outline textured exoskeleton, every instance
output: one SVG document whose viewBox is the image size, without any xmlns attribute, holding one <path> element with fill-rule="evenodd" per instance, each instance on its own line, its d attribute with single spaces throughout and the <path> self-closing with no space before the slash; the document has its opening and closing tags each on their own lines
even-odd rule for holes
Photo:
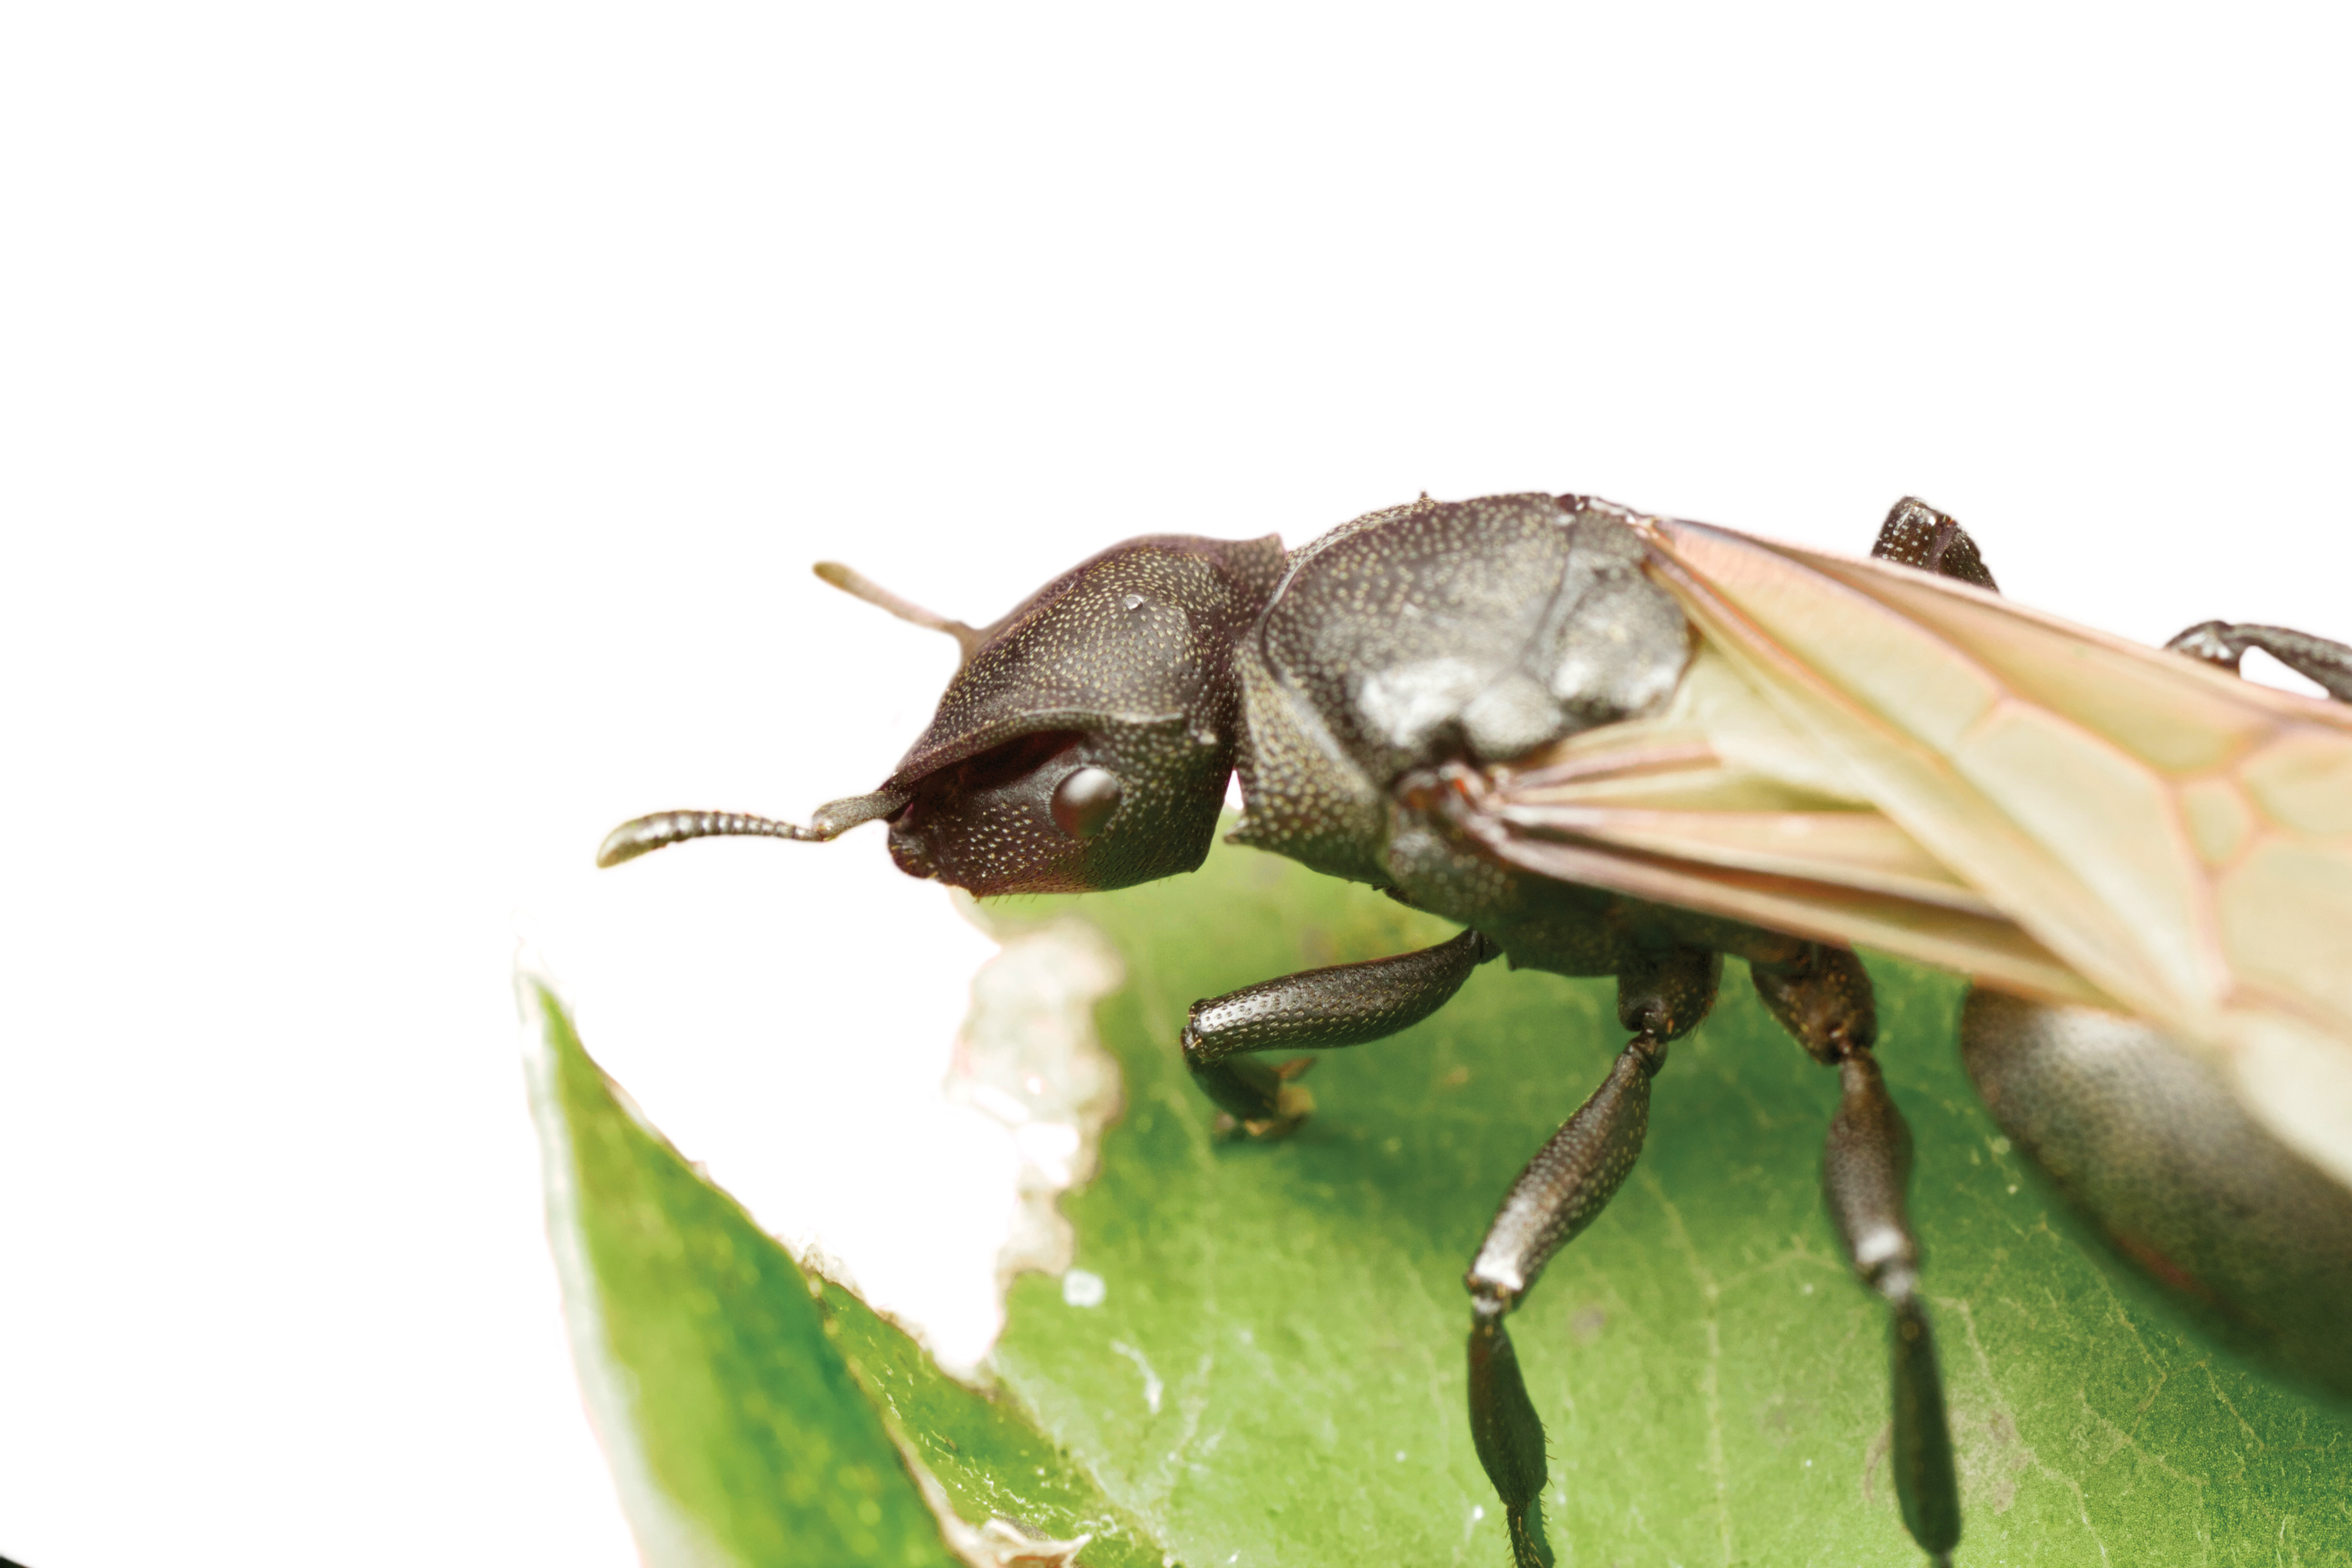
<svg viewBox="0 0 2352 1568">
<path fill-rule="evenodd" d="M 1894 1472 L 1906 1526 L 1938 1562 L 1959 1539 L 1959 1502 L 1916 1241 L 1904 1212 L 1910 1137 L 1874 1063 L 1873 994 L 1852 942 L 1977 975 L 1961 1026 L 1965 1060 L 1996 1120 L 2139 1264 L 2221 1312 L 2301 1373 L 2352 1391 L 2341 1303 L 2352 1294 L 2352 724 L 2343 708 L 2236 681 L 2238 656 L 2258 646 L 2352 700 L 2352 648 L 2280 628 L 2206 624 L 2152 651 L 2009 605 L 1958 525 L 1913 500 L 1894 509 L 1870 561 L 1820 555 L 1573 496 L 1514 495 L 1374 512 L 1286 555 L 1276 542 L 1152 536 L 1104 551 L 980 631 L 919 610 L 835 565 L 819 574 L 899 615 L 957 635 L 966 656 L 931 727 L 877 792 L 824 806 L 808 828 L 726 813 L 667 813 L 624 825 L 605 844 L 604 863 L 711 833 L 824 839 L 878 816 L 900 868 L 988 894 L 1118 888 L 1198 866 L 1237 767 L 1246 806 L 1233 838 L 1371 886 L 1467 929 L 1429 951 L 1273 980 L 1194 1005 L 1181 1044 L 1198 1081 L 1242 1134 L 1279 1137 L 1312 1103 L 1264 1051 L 1369 1042 L 1427 1017 L 1484 962 L 1616 979 L 1627 1042 L 1613 1069 L 1514 1184 L 1468 1273 L 1470 1434 L 1506 1509 L 1517 1563 L 1550 1562 L 1538 1515 L 1545 1444 L 1504 1321 L 1554 1254 L 1598 1214 L 1641 1152 L 1653 1079 L 1712 1003 L 1726 954 L 1744 960 L 1766 1007 L 1840 1083 L 1823 1153 L 1823 1199 L 1857 1277 L 1888 1303 Z"/>
</svg>

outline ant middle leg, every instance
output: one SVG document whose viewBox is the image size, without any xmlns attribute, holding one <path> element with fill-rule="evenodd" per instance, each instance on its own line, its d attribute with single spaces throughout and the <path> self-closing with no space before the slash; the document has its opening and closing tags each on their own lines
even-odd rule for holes
<svg viewBox="0 0 2352 1568">
<path fill-rule="evenodd" d="M 1465 1279 L 1474 1302 L 1468 1345 L 1468 1405 L 1474 1446 L 1503 1504 L 1517 1568 L 1549 1568 L 1553 1559 L 1541 1529 L 1539 1501 L 1547 1473 L 1543 1429 L 1528 1393 L 1503 1319 L 1520 1302 L 1549 1258 L 1592 1221 L 1629 1174 L 1645 1138 L 1650 1080 L 1664 1064 L 1668 1042 L 1695 1027 L 1711 1005 L 1720 975 L 1721 953 L 1684 946 L 1656 956 L 1619 976 L 1619 1019 L 1634 1033 L 1603 1082 L 1526 1166 L 1506 1196 Z"/>
<path fill-rule="evenodd" d="M 1873 556 L 1952 577 L 1998 593 L 1997 584 L 1983 563 L 1975 542 L 1957 521 L 1913 496 L 1898 500 L 1885 520 L 1872 552 Z"/>
</svg>

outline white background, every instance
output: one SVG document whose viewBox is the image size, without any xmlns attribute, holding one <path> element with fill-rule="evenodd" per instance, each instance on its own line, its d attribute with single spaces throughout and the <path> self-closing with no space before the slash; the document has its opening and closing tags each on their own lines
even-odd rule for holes
<svg viewBox="0 0 2352 1568">
<path fill-rule="evenodd" d="M 2347 632 L 2347 26 L 2338 9 L 1615 7 L 1623 15 L 1003 7 L 12 6 L 0 34 L 0 1552 L 44 1568 L 156 1563 L 626 1563 L 634 1552 L 578 1407 L 542 1233 L 509 976 L 527 941 L 574 998 L 588 1041 L 658 1121 L 785 1235 L 821 1237 L 870 1287 L 975 1352 L 1011 1169 L 1001 1134 L 932 1094 L 983 940 L 887 862 L 875 828 L 836 845 L 700 844 L 600 876 L 588 856 L 618 818 L 676 805 L 793 815 L 877 783 L 926 720 L 954 650 L 819 586 L 807 563 L 837 554 L 919 602 L 981 622 L 1091 549 L 1143 531 L 1305 537 L 1410 496 L 1561 489 L 1859 552 L 1906 491 L 1960 515 L 2012 596 L 2150 641 L 2213 615 Z"/>
</svg>

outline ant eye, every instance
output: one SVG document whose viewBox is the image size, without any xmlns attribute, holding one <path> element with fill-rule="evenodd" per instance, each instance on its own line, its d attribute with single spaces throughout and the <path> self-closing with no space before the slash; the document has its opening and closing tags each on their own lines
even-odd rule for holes
<svg viewBox="0 0 2352 1568">
<path fill-rule="evenodd" d="M 1055 824 L 1073 838 L 1086 840 L 1098 834 L 1118 806 L 1123 788 L 1117 775 L 1103 768 L 1088 765 L 1073 770 L 1055 789 L 1049 808 Z"/>
</svg>

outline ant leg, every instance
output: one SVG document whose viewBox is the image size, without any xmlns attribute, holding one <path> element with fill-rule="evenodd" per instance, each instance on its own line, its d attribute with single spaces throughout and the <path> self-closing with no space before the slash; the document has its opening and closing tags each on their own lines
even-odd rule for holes
<svg viewBox="0 0 2352 1568">
<path fill-rule="evenodd" d="M 1887 1301 L 1891 1310 L 1890 1374 L 1894 1424 L 1893 1468 L 1902 1516 L 1915 1541 L 1938 1563 L 1946 1563 L 1961 1529 L 1951 1446 L 1931 1331 L 1918 1292 L 1919 1248 L 1907 1223 L 1905 1200 L 1912 1156 L 1911 1138 L 1870 1050 L 1874 1041 L 1874 999 L 1866 973 L 1851 951 L 1808 942 L 1793 958 L 1777 963 L 1751 962 L 1751 978 L 1769 1011 L 1817 1061 L 1839 1068 L 1843 1094 L 1824 1146 L 1822 1193 L 1843 1251 L 1861 1279 Z"/>
<path fill-rule="evenodd" d="M 1912 1152 L 1909 1133 L 1867 1048 L 1855 1048 L 1838 1063 L 1843 1092 L 1824 1147 L 1823 1193 L 1843 1249 L 1863 1281 L 1886 1300 L 1891 1309 L 1890 1368 L 1893 1413 L 1892 1466 L 1904 1523 L 1916 1542 L 1939 1564 L 1946 1564 L 1960 1533 L 1960 1513 L 1952 1449 L 1932 1334 L 1918 1291 L 1918 1247 L 1904 1212 Z"/>
<path fill-rule="evenodd" d="M 1874 994 L 1866 972 L 1852 950 L 1809 942 L 1799 944 L 1791 956 L 1776 961 L 1750 960 L 1751 981 L 1769 1012 L 1821 1065 L 1835 1066 L 1853 1048 L 1868 1049 L 1875 1041 Z"/>
<path fill-rule="evenodd" d="M 1286 1047 L 1334 1047 L 1363 1044 L 1394 1035 L 1431 1016 L 1454 994 L 1474 969 L 1501 952 L 1494 942 L 1475 931 L 1466 931 L 1443 944 L 1393 957 L 1299 973 L 1193 1004 L 1181 1039 L 1184 1058 L 1200 1088 L 1252 1136 L 1275 1136 L 1293 1130 L 1313 1107 L 1305 1090 L 1286 1087 L 1314 1061 L 1306 1057 L 1273 1068 L 1243 1054 Z"/>
<path fill-rule="evenodd" d="M 1908 496 L 1896 503 L 1885 519 L 1872 552 L 1873 556 L 1952 577 L 1998 593 L 1997 584 L 1981 560 L 1975 543 L 1956 520 Z"/>
<path fill-rule="evenodd" d="M 2189 628 L 2164 645 L 2167 649 L 2197 657 L 2236 672 L 2247 648 L 2259 648 L 2319 685 L 2338 701 L 2352 701 L 2352 647 L 2283 627 L 2210 621 Z"/>
<path fill-rule="evenodd" d="M 1696 948 L 1677 948 L 1639 971 L 1620 975 L 1619 1015 L 1625 1026 L 1638 1031 L 1619 1056 L 1603 1083 L 1561 1127 L 1523 1171 L 1505 1198 L 1465 1281 L 1474 1301 L 1468 1345 L 1468 1406 L 1474 1446 L 1505 1508 L 1516 1568 L 1549 1568 L 1553 1559 L 1540 1525 L 1540 1493 L 1547 1476 L 1543 1428 L 1528 1397 L 1503 1319 L 1523 1298 L 1551 1257 L 1593 1220 L 1630 1172 L 1645 1138 L 1650 1080 L 1665 1060 L 1667 1042 L 1694 1027 L 1711 1005 L 1720 973 L 1721 954 Z"/>
</svg>

